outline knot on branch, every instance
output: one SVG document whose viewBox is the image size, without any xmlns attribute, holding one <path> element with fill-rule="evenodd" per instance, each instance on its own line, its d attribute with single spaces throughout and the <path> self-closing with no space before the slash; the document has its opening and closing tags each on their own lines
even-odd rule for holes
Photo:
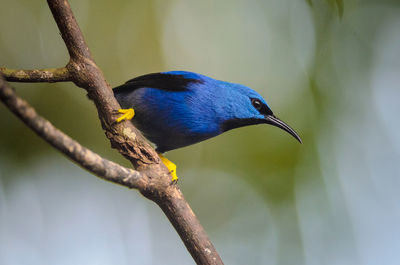
<svg viewBox="0 0 400 265">
<path fill-rule="evenodd" d="M 71 58 L 66 67 L 72 78 L 71 79 L 76 85 L 87 90 L 90 97 L 90 90 L 97 89 L 96 85 L 99 83 L 95 81 L 99 79 L 104 80 L 102 72 L 91 58 L 77 57 L 79 58 Z"/>
<path fill-rule="evenodd" d="M 106 130 L 106 135 L 108 139 L 109 139 L 111 143 L 111 147 L 116 149 L 125 157 L 137 168 L 146 165 L 157 164 L 161 162 L 157 155 L 154 151 L 145 147 L 142 142 L 138 140 L 138 135 L 131 131 L 129 134 L 124 137 L 116 131 L 115 130 L 119 130 L 119 128 L 112 127 L 115 129 Z M 128 128 L 123 128 L 122 131 L 131 130 Z"/>
</svg>

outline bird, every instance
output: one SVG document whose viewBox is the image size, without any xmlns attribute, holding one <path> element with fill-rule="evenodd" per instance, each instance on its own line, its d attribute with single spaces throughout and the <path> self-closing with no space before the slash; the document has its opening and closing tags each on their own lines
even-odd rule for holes
<svg viewBox="0 0 400 265">
<path fill-rule="evenodd" d="M 269 106 L 260 94 L 248 87 L 240 84 L 222 81 L 197 73 L 185 71 L 171 71 L 146 74 L 132 79 L 119 86 L 113 88 L 114 95 L 122 108 L 114 112 L 120 115 L 115 122 L 121 122 L 129 120 L 138 128 L 149 141 L 155 144 L 157 153 L 171 174 L 173 181 L 177 181 L 176 165 L 164 156 L 165 152 L 197 143 L 216 136 L 233 129 L 245 126 L 260 124 L 270 124 L 286 131 L 302 144 L 301 138 L 295 131 L 285 123 L 276 117 Z"/>
</svg>

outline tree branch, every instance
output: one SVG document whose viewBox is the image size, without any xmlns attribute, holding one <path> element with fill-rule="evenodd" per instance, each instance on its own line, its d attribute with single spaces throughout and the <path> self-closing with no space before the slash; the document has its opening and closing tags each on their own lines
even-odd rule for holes
<svg viewBox="0 0 400 265">
<path fill-rule="evenodd" d="M 98 156 L 89 150 L 83 147 L 55 128 L 47 121 L 37 115 L 35 111 L 19 98 L 5 85 L 1 84 L 4 101 L 7 106 L 41 137 L 85 168 L 97 175 L 131 188 L 136 188 L 146 197 L 156 202 L 168 218 L 174 227 L 197 264 L 219 265 L 223 263 L 203 228 L 194 214 L 177 185 L 171 182 L 171 176 L 167 169 L 162 163 L 156 152 L 131 122 L 116 123 L 112 112 L 120 108 L 109 85 L 106 81 L 102 72 L 95 63 L 77 23 L 67 0 L 47 0 L 49 6 L 60 31 L 71 58 L 66 67 L 68 79 L 87 91 L 89 98 L 95 103 L 100 121 L 107 137 L 110 141 L 112 147 L 117 149 L 121 154 L 129 160 L 138 171 L 130 171 Z M 14 79 L 8 74 L 7 80 L 25 82 L 28 78 Z M 44 82 L 44 78 L 37 77 L 33 82 Z M 108 169 L 108 165 L 112 168 L 110 173 Z"/>
<path fill-rule="evenodd" d="M 9 68 L 0 67 L 0 72 L 6 80 L 16 82 L 61 82 L 72 81 L 68 71 L 66 67 L 58 68 L 41 69 L 35 70 L 10 69 Z"/>
<path fill-rule="evenodd" d="M 66 67 L 70 73 L 71 79 L 76 85 L 85 89 L 88 93 L 88 97 L 93 100 L 97 108 L 100 120 L 108 138 L 111 142 L 112 146 L 133 163 L 135 167 L 154 165 L 159 165 L 161 161 L 155 151 L 142 135 L 130 122 L 120 123 L 115 123 L 115 118 L 113 114 L 113 110 L 120 109 L 120 104 L 116 101 L 111 88 L 106 81 L 102 72 L 97 66 L 93 59 L 79 27 L 75 19 L 69 4 L 67 0 L 47 0 L 49 6 L 70 55 L 70 60 Z M 166 172 L 165 166 L 160 171 Z"/>
<path fill-rule="evenodd" d="M 146 182 L 145 178 L 140 172 L 123 167 L 113 162 L 103 158 L 78 143 L 52 125 L 49 121 L 37 114 L 34 108 L 25 101 L 16 95 L 15 91 L 4 81 L 3 77 L 0 76 L 0 100 L 30 128 L 37 134 L 51 145 L 84 168 L 101 178 L 110 181 L 121 184 L 130 188 L 142 189 Z"/>
<path fill-rule="evenodd" d="M 67 0 L 47 0 L 49 6 L 55 20 L 60 31 L 62 37 L 68 50 L 70 56 L 72 60 L 80 60 L 85 58 L 92 61 L 92 57 L 89 49 L 81 32 L 78 24 Z"/>
</svg>

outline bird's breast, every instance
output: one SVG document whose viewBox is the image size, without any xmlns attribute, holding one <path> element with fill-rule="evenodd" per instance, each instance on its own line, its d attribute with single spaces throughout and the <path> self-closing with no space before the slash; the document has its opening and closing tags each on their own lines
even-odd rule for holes
<svg viewBox="0 0 400 265">
<path fill-rule="evenodd" d="M 220 126 L 212 106 L 205 104 L 198 104 L 201 102 L 194 102 L 193 96 L 180 92 L 169 92 L 168 94 L 160 95 L 160 91 L 155 90 L 150 93 L 144 93 L 136 100 L 134 108 L 136 113 L 133 122 L 144 134 L 147 138 L 158 146 L 159 151 L 167 151 L 199 142 L 217 135 L 220 133 Z"/>
</svg>

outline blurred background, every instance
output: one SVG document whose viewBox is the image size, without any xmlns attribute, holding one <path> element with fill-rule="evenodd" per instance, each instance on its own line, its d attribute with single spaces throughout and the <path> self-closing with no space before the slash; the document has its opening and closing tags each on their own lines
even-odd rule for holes
<svg viewBox="0 0 400 265">
<path fill-rule="evenodd" d="M 231 131 L 208 141 L 168 153 L 168 157 L 178 165 L 179 183 L 184 193 L 226 264 L 318 265 L 323 264 L 378 265 L 400 264 L 400 162 L 399 114 L 400 109 L 400 2 L 396 0 L 330 0 L 233 0 L 219 1 L 205 0 L 89 1 L 69 0 L 95 59 L 113 87 L 133 77 L 151 72 L 174 70 L 195 71 L 218 79 L 245 84 L 261 93 L 278 116 L 298 131 L 303 139 L 302 146 L 286 133 L 271 126 L 252 126 Z M 118 264 L 190 264 L 194 263 L 167 219 L 155 204 L 143 198 L 138 192 L 98 179 L 75 165 L 40 139 L 0 103 L 0 264 Z M 12 68 L 38 68 L 59 67 L 66 64 L 68 55 L 45 1 L 2 0 L 0 11 L 0 65 Z M 14 83 L 17 92 L 60 129 L 101 155 L 126 166 L 130 166 L 110 145 L 100 126 L 94 106 L 86 97 L 84 91 L 71 83 L 41 84 Z"/>
</svg>

